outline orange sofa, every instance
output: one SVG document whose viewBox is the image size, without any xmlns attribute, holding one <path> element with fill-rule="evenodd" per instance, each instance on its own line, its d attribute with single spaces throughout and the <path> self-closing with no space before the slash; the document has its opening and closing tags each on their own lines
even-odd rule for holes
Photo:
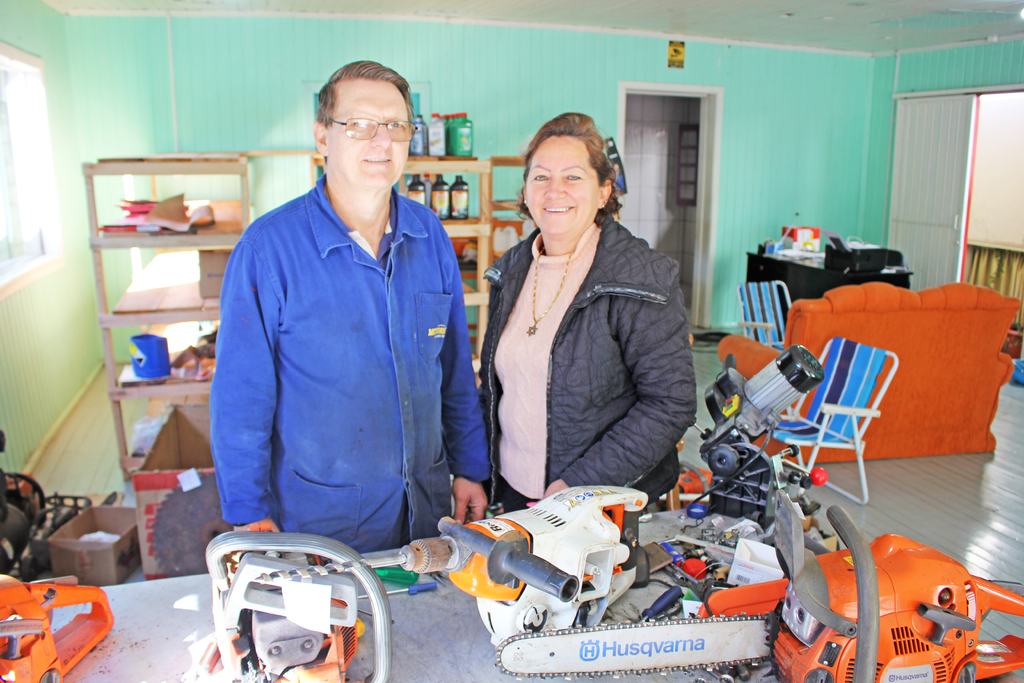
<svg viewBox="0 0 1024 683">
<path fill-rule="evenodd" d="M 879 408 L 882 416 L 872 421 L 865 435 L 865 459 L 876 459 L 993 451 L 996 441 L 989 428 L 997 412 L 1000 387 L 1010 379 L 1014 367 L 1008 355 L 1000 352 L 1011 323 L 1022 304 L 990 289 L 965 283 L 949 284 L 916 292 L 883 283 L 843 286 L 826 292 L 822 299 L 796 301 L 788 312 L 785 345 L 802 344 L 818 356 L 830 338 L 841 337 L 894 352 L 900 360 L 898 369 Z M 724 338 L 717 349 L 720 358 L 734 353 L 738 371 L 747 379 L 773 360 L 779 352 L 741 336 L 734 335 Z M 836 462 L 856 459 L 852 451 L 821 449 L 818 462 Z"/>
</svg>

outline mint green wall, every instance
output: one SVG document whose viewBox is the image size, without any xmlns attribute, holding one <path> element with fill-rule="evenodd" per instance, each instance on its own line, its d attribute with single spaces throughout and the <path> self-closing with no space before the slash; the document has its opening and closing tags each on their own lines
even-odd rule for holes
<svg viewBox="0 0 1024 683">
<path fill-rule="evenodd" d="M 901 55 L 900 60 L 898 85 L 896 91 L 901 93 L 974 87 L 1024 84 L 1024 39 L 1015 41 Z"/>
<path fill-rule="evenodd" d="M 0 468 L 18 470 L 102 358 L 96 319 L 92 262 L 88 244 L 83 186 L 81 178 L 70 65 L 63 17 L 38 0 L 0 0 L 0 41 L 43 59 L 47 101 L 57 186 L 57 194 L 66 266 L 0 301 L 0 426 L 8 435 L 7 453 L 0 457 Z"/>
</svg>

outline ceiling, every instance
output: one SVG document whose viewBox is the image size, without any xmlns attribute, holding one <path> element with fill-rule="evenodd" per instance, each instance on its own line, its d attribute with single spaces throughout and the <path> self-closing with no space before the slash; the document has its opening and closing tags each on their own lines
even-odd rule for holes
<svg viewBox="0 0 1024 683">
<path fill-rule="evenodd" d="M 586 2 L 558 0 L 379 0 L 371 4 L 363 0 L 43 0 L 57 11 L 68 14 L 183 14 L 315 16 L 340 15 L 413 20 L 491 22 L 648 33 L 694 40 L 705 39 L 876 54 L 944 47 L 980 41 L 993 42 L 1024 38 L 1023 0 L 633 0 L 590 0 Z"/>
</svg>

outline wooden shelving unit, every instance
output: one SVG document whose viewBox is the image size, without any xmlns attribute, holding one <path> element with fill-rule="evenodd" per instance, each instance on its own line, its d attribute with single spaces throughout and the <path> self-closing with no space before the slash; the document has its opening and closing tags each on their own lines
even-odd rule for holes
<svg viewBox="0 0 1024 683">
<path fill-rule="evenodd" d="M 90 231 L 105 369 L 114 419 L 116 436 L 123 470 L 131 463 L 121 405 L 122 400 L 141 398 L 169 398 L 209 394 L 210 381 L 177 380 L 158 385 L 120 386 L 118 379 L 118 370 L 114 355 L 111 329 L 219 319 L 219 300 L 199 297 L 198 283 L 194 282 L 127 292 L 113 308 L 109 308 L 103 270 L 103 254 L 107 249 L 144 248 L 187 250 L 229 249 L 235 245 L 249 222 L 248 160 L 243 154 L 223 154 L 164 155 L 127 159 L 107 159 L 83 164 Z M 98 176 L 121 176 L 125 175 L 151 176 L 152 197 L 156 199 L 156 176 L 177 175 L 226 175 L 239 177 L 240 200 L 236 202 L 213 202 L 215 224 L 208 228 L 199 228 L 197 233 L 165 234 L 112 233 L 101 234 L 96 205 L 94 178 Z"/>
<path fill-rule="evenodd" d="M 491 199 L 492 227 L 492 235 L 499 223 L 513 224 L 521 239 L 522 235 L 522 220 L 517 217 L 513 219 L 505 220 L 493 216 L 495 212 L 519 212 L 519 199 L 515 199 Z M 498 168 L 520 168 L 524 166 L 525 160 L 520 156 L 491 156 L 492 174 L 491 181 L 493 185 L 494 176 L 493 169 Z M 502 254 L 491 249 L 491 262 Z"/>
</svg>

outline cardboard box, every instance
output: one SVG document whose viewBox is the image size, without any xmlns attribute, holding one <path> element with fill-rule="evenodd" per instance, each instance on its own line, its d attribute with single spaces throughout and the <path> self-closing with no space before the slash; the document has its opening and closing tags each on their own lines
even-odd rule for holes
<svg viewBox="0 0 1024 683">
<path fill-rule="evenodd" d="M 202 298 L 219 298 L 225 270 L 231 250 L 199 250 L 199 293 Z"/>
<path fill-rule="evenodd" d="M 55 577 L 73 575 L 77 577 L 80 585 L 103 586 L 121 584 L 140 565 L 140 552 L 135 507 L 103 507 L 93 506 L 84 510 L 76 517 L 53 533 L 48 540 L 52 570 Z M 116 541 L 81 541 L 82 536 L 97 531 L 111 533 L 118 537 Z"/>
<path fill-rule="evenodd" d="M 816 252 L 820 251 L 821 241 L 820 243 L 821 233 L 819 227 L 799 226 L 782 226 L 782 238 L 788 237 L 791 238 L 794 244 L 794 248 Z"/>
<path fill-rule="evenodd" d="M 217 535 L 234 528 L 222 520 L 210 445 L 209 404 L 176 405 L 159 433 L 141 468 L 131 475 L 136 497 L 138 527 L 143 571 L 147 579 L 206 573 L 205 550 L 210 540 Z M 200 486 L 190 489 L 189 479 Z"/>
<path fill-rule="evenodd" d="M 784 574 L 778 562 L 775 548 L 759 542 L 741 538 L 738 542 L 734 559 L 727 581 L 735 585 L 744 585 L 768 582 L 783 578 Z"/>
</svg>

